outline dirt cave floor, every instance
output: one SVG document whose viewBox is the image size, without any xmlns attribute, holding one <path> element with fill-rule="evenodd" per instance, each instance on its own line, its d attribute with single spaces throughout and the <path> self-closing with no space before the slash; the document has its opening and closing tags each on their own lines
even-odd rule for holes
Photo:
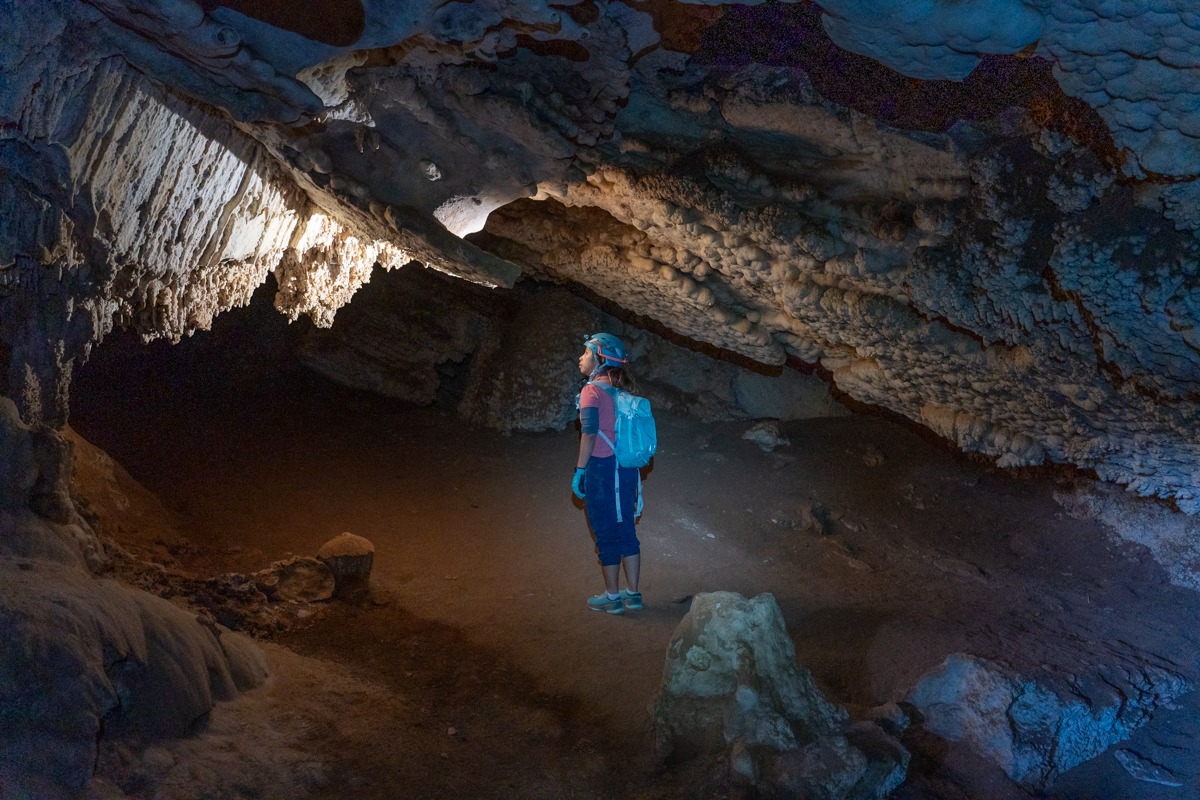
<svg viewBox="0 0 1200 800">
<path fill-rule="evenodd" d="M 603 587 L 583 515 L 569 488 L 577 442 L 575 431 L 506 436 L 466 425 L 442 410 L 414 407 L 339 387 L 296 366 L 268 369 L 192 341 L 175 348 L 116 341 L 76 375 L 71 425 L 160 500 L 166 511 L 130 513 L 130 506 L 155 503 L 126 482 L 105 531 L 149 551 L 171 538 L 172 567 L 205 576 L 227 571 L 253 572 L 291 554 L 310 555 L 343 530 L 367 537 L 376 546 L 371 603 L 314 605 L 303 622 L 263 643 L 273 674 L 267 686 L 216 707 L 204 732 L 186 740 L 104 750 L 98 773 L 133 797 L 380 798 L 649 798 L 720 796 L 722 763 L 662 765 L 655 761 L 650 714 L 671 635 L 696 593 L 720 590 L 776 596 L 798 654 L 829 698 L 855 713 L 895 699 L 953 652 L 969 653 L 1032 672 L 1045 663 L 1064 669 L 1131 653 L 1196 674 L 1198 594 L 1172 585 L 1146 549 L 1119 541 L 1100 524 L 1066 515 L 1053 494 L 1086 490 L 1089 478 L 1063 470 L 1003 472 L 881 417 L 855 416 L 783 424 L 789 444 L 767 453 L 742 437 L 748 423 L 707 424 L 659 412 L 660 449 L 645 484 L 646 507 L 638 529 L 642 543 L 645 610 L 617 617 L 591 612 L 583 602 Z M 1200 797 L 1195 694 L 1136 734 L 1176 742 L 1179 788 L 1134 781 L 1108 753 L 1071 771 L 1055 786 L 1054 798 L 1156 799 Z M 1026 798 L 993 764 L 937 742 L 908 741 L 915 758 L 898 798 Z"/>
</svg>

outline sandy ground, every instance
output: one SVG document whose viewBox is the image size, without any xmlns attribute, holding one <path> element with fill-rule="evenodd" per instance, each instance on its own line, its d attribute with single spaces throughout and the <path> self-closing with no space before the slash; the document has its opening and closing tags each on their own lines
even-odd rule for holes
<svg viewBox="0 0 1200 800">
<path fill-rule="evenodd" d="M 290 554 L 310 554 L 343 530 L 375 543 L 374 603 L 322 605 L 305 625 L 265 645 L 275 674 L 268 686 L 218 707 L 204 736 L 150 748 L 108 748 L 100 772 L 133 796 L 192 797 L 707 797 L 719 786 L 721 765 L 658 765 L 652 753 L 650 714 L 671 635 L 695 593 L 717 590 L 776 596 L 798 653 L 831 699 L 855 712 L 901 697 L 917 678 L 955 652 L 973 653 L 1032 673 L 1044 665 L 1068 671 L 1152 661 L 1196 676 L 1198 594 L 1172 585 L 1146 549 L 1122 543 L 1097 523 L 1066 516 L 1052 494 L 1086 489 L 1088 480 L 1067 470 L 1002 472 L 884 418 L 860 416 L 785 424 L 789 445 L 767 452 L 741 437 L 745 423 L 704 424 L 660 413 L 660 451 L 646 482 L 646 511 L 640 523 L 646 610 L 617 617 L 590 612 L 583 602 L 602 587 L 583 513 L 569 491 L 576 441 L 575 432 L 504 436 L 464 425 L 443 411 L 415 408 L 333 386 L 297 367 L 268 370 L 192 343 L 173 349 L 118 342 L 77 375 L 72 425 L 162 500 L 192 546 L 174 549 L 183 567 L 197 572 L 254 571 Z M 917 740 L 911 779 L 895 798 L 1023 798 L 991 764 Z M 1157 800 L 1200 796 L 1200 770 L 1191 745 L 1183 745 L 1172 767 L 1187 785 L 1176 788 L 1131 780 L 1109 753 L 1067 775 L 1053 797 Z M 1147 730 L 1162 739 L 1194 735 L 1195 699 L 1190 697 Z M 151 541 L 158 521 L 126 522 L 122 536 Z"/>
</svg>

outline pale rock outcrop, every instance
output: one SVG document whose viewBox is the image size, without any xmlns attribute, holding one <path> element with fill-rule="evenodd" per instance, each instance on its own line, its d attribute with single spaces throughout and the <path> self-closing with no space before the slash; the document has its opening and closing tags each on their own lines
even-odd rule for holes
<svg viewBox="0 0 1200 800">
<path fill-rule="evenodd" d="M 1098 668 L 1095 675 L 1072 676 L 1070 686 L 1057 679 L 1038 682 L 987 660 L 963 654 L 952 654 L 941 666 L 922 677 L 906 700 L 919 711 L 924 729 L 953 742 L 964 742 L 1000 766 L 1014 780 L 1030 790 L 1043 790 L 1064 772 L 1124 740 L 1147 721 L 1158 707 L 1165 705 L 1192 688 L 1184 678 L 1162 669 L 1144 665 L 1137 675 Z"/>
<path fill-rule="evenodd" d="M 768 793 L 823 798 L 882 798 L 904 781 L 909 753 L 870 722 L 849 726 L 845 711 L 829 703 L 817 688 L 809 671 L 795 662 L 795 651 L 774 598 L 769 593 L 750 599 L 729 591 L 695 595 L 690 609 L 677 628 L 667 653 L 662 686 L 654 708 L 655 735 L 660 758 L 680 759 L 728 754 L 733 780 Z"/>
<path fill-rule="evenodd" d="M 324 543 L 318 550 L 317 559 L 324 563 L 334 577 L 335 585 L 335 596 L 352 598 L 361 595 L 369 589 L 370 577 L 374 559 L 375 548 L 373 543 L 364 537 L 348 532 L 344 532 Z"/>
</svg>

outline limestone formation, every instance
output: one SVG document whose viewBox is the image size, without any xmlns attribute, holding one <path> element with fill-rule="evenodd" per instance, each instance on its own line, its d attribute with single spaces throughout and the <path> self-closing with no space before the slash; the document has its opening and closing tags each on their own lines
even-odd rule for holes
<svg viewBox="0 0 1200 800">
<path fill-rule="evenodd" d="M 182 736 L 202 725 L 213 704 L 261 683 L 266 677 L 265 661 L 255 645 L 229 630 L 202 624 L 195 616 L 166 601 L 111 581 L 92 578 L 78 568 L 34 558 L 7 558 L 0 562 L 0 620 L 7 637 L 0 659 L 0 704 L 5 710 L 5 725 L 0 737 L 0 764 L 4 765 L 3 785 L 15 787 L 16 796 L 43 796 L 36 789 L 22 795 L 22 787 L 53 786 L 60 792 L 81 790 L 91 777 L 99 736 L 156 738 Z"/>
<path fill-rule="evenodd" d="M 300 352 L 302 362 L 341 384 L 424 406 L 449 393 L 451 384 L 464 382 L 471 358 L 479 350 L 500 320 L 507 316 L 507 295 L 492 294 L 471 285 L 413 266 L 378 276 L 355 297 L 353 302 L 339 312 L 336 323 L 329 329 L 315 329 L 304 338 Z"/>
<path fill-rule="evenodd" d="M 924 728 L 950 741 L 966 743 L 1000 766 L 1009 777 L 1031 790 L 1044 790 L 1063 772 L 1100 754 L 1113 744 L 1128 739 L 1132 732 L 1148 721 L 1155 710 L 1191 689 L 1190 684 L 1181 677 L 1159 668 L 1143 667 L 1140 674 L 1133 675 L 1095 665 L 1096 675 L 1071 676 L 1070 687 L 1056 679 L 1040 682 L 1015 673 L 998 664 L 963 654 L 953 654 L 935 670 L 922 677 L 907 699 L 921 714 Z"/>
<path fill-rule="evenodd" d="M 662 687 L 654 709 L 656 740 L 660 758 L 680 759 L 727 754 L 734 780 L 755 786 L 769 796 L 806 796 L 828 798 L 883 798 L 904 780 L 909 753 L 872 723 L 848 726 L 846 712 L 826 701 L 808 670 L 796 663 L 795 651 L 773 597 L 767 593 L 749 600 L 732 592 L 714 592 L 694 596 L 689 612 L 680 623 L 668 648 Z"/>
<path fill-rule="evenodd" d="M 262 679 L 255 651 L 221 628 L 92 576 L 110 557 L 69 496 L 70 446 L 56 431 L 66 425 L 72 372 L 115 327 L 173 341 L 205 328 L 273 276 L 279 313 L 331 330 L 308 341 L 308 363 L 352 385 L 420 403 L 449 398 L 466 420 L 510 431 L 562 428 L 571 418 L 580 332 L 614 324 L 638 355 L 655 406 L 719 418 L 788 418 L 839 411 L 827 391 L 789 367 L 816 369 L 849 398 L 892 411 L 1006 467 L 1066 462 L 1195 514 L 1200 505 L 1200 20 L 1188 0 L 827 0 L 821 3 L 447 2 L 361 3 L 362 25 L 332 26 L 318 3 L 296 28 L 200 0 L 20 1 L 0 4 L 0 614 L 16 628 L 0 660 L 0 693 L 21 724 L 0 730 L 0 778 L 13 762 L 45 765 L 22 786 L 36 796 L 43 780 L 82 787 L 100 730 L 171 736 L 202 720 L 213 701 Z M 767 639 L 742 648 L 791 682 L 786 692 L 749 667 L 742 651 L 702 656 L 729 668 L 718 694 L 677 694 L 700 733 L 663 723 L 664 743 L 726 749 L 735 775 L 785 794 L 814 790 L 806 777 L 825 768 L 824 793 L 888 786 L 903 760 L 868 731 L 847 729 L 796 668 L 781 622 L 758 609 Z M 928 728 L 964 737 L 1027 786 L 1037 786 L 1125 734 L 1157 703 L 1181 690 L 1173 675 L 1124 676 L 1134 703 L 1074 697 L 993 664 L 963 658 L 915 689 Z M 1009 87 L 951 108 L 898 113 L 924 80 L 976 80 L 990 71 L 1016 76 Z M 386 285 L 362 313 L 347 305 L 372 276 L 416 263 L 479 287 L 423 295 Z M 1180 535 L 1118 526 L 1120 535 L 1173 555 L 1172 581 L 1194 587 L 1194 550 L 1173 547 Z M 845 51 L 864 54 L 915 79 L 880 89 Z M 953 711 L 977 688 L 1008 722 Z M 289 567 L 258 579 L 276 598 L 290 598 Z M 253 579 L 228 577 L 227 595 L 259 597 Z M 730 365 L 738 358 L 757 362 L 771 378 Z M 1154 776 L 1152 766 L 1127 757 L 1126 767 Z M 724 359 L 705 362 L 681 341 Z M 701 684 L 720 672 L 692 671 Z"/>
<path fill-rule="evenodd" d="M 1199 228 L 1196 21 L 1181 0 L 1157 4 L 1068 0 L 909 4 L 893 1 L 671 9 L 624 4 L 418 3 L 365 8 L 361 30 L 325 41 L 194 0 L 97 1 L 73 4 L 8 4 L 0 42 L 7 89 L 0 102 L 0 334 L 8 394 L 28 423 L 64 424 L 71 370 L 115 325 L 174 340 L 206 326 L 274 273 L 279 311 L 327 326 L 374 270 L 415 262 L 488 286 L 511 286 L 521 275 L 573 285 L 686 338 L 776 367 L 790 359 L 821 366 L 851 398 L 890 409 L 1006 466 L 1069 462 L 1191 512 L 1200 511 L 1196 426 L 1200 372 Z M 808 53 L 826 37 L 920 79 L 967 80 L 1003 68 L 1015 76 L 1013 94 L 973 99 L 965 119 L 894 110 L 906 97 L 874 97 L 869 75 L 846 90 Z M 429 375 L 379 382 L 382 390 L 421 394 Z M 481 420 L 496 416 L 476 399 L 467 414 Z"/>
<path fill-rule="evenodd" d="M 650 398 L 656 408 L 712 420 L 769 418 L 787 420 L 847 414 L 820 379 L 786 367 L 760 372 L 683 347 L 628 322 L 622 322 L 563 289 L 526 282 L 501 295 L 423 270 L 408 268 L 378 276 L 341 311 L 333 328 L 311 330 L 300 350 L 304 363 L 339 383 L 420 404 L 453 403 L 466 420 L 506 432 L 562 429 L 577 417 L 574 400 L 582 379 L 575 366 L 585 335 L 604 329 L 622 337 L 630 351 L 639 392 Z"/>
<path fill-rule="evenodd" d="M 764 452 L 770 452 L 779 447 L 789 446 L 790 442 L 782 433 L 778 424 L 772 421 L 765 421 L 753 425 L 743 434 L 743 438 L 754 443 Z"/>
<path fill-rule="evenodd" d="M 596 310 L 568 295 L 556 293 L 538 293 L 521 306 L 510 324 L 494 331 L 478 352 L 459 410 L 464 418 L 505 432 L 562 429 L 578 414 L 574 401 L 583 378 L 576 363 L 586 334 L 600 329 L 601 316 Z"/>
<path fill-rule="evenodd" d="M 0 396 L 0 558 L 21 557 L 50 561 L 96 571 L 103 569 L 106 563 L 104 548 L 93 530 L 78 514 L 70 497 L 70 485 L 72 449 L 69 442 L 52 430 L 30 428 L 22 423 L 11 400 Z"/>
<path fill-rule="evenodd" d="M 0 398 L 0 627 L 4 632 L 4 647 L 0 649 L 0 706 L 5 724 L 0 732 L 0 787 L 6 797 L 67 797 L 84 788 L 92 775 L 99 738 L 131 736 L 147 740 L 185 735 L 202 725 L 214 704 L 260 684 L 267 676 L 262 654 L 250 640 L 157 597 L 90 574 L 111 564 L 102 542 L 76 509 L 69 493 L 71 446 L 58 432 L 44 428 L 33 430 L 21 423 L 11 400 Z"/>
<path fill-rule="evenodd" d="M 655 409 L 670 410 L 706 421 L 756 419 L 793 420 L 846 415 L 849 411 L 831 396 L 829 385 L 817 377 L 788 367 L 752 369 L 744 364 L 712 358 L 705 353 L 681 347 L 673 341 L 626 325 L 616 328 L 630 344 L 636 357 L 633 367 L 641 392 L 651 399 Z"/>
<path fill-rule="evenodd" d="M 1195 100 L 1200 88 L 1200 21 L 1185 1 L 1150 4 L 1135 1 L 1067 0 L 1034 3 L 1029 0 L 961 3 L 943 0 L 914 7 L 899 0 L 879 3 L 860 0 L 835 0 L 823 3 L 825 29 L 840 46 L 875 57 L 906 74 L 922 78 L 964 78 L 980 64 L 980 55 L 1031 50 L 1055 62 L 1055 79 L 1069 95 L 1081 98 L 1098 111 L 1111 130 L 1116 143 L 1130 154 L 1129 170 L 1195 178 L 1200 158 L 1200 130 L 1197 126 Z"/>
<path fill-rule="evenodd" d="M 1200 592 L 1200 520 L 1196 517 L 1182 517 L 1163 507 L 1144 508 L 1113 488 L 1097 484 L 1091 491 L 1076 493 L 1059 493 L 1054 496 L 1067 513 L 1077 518 L 1099 520 L 1110 530 L 1114 541 L 1130 542 L 1147 548 L 1167 572 L 1171 583 Z"/>
</svg>

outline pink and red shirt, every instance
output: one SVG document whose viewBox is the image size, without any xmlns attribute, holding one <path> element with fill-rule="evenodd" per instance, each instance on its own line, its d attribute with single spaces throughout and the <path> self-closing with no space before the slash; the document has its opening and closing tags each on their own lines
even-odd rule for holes
<svg viewBox="0 0 1200 800">
<path fill-rule="evenodd" d="M 581 416 L 584 408 L 597 408 L 599 420 L 599 430 L 611 440 L 615 440 L 615 406 L 613 398 L 604 390 L 594 385 L 588 384 L 583 387 L 580 394 L 580 404 Z M 602 458 L 614 455 L 614 451 L 601 437 L 597 435 L 593 456 Z M 598 378 L 597 382 L 609 383 L 602 378 Z"/>
</svg>

